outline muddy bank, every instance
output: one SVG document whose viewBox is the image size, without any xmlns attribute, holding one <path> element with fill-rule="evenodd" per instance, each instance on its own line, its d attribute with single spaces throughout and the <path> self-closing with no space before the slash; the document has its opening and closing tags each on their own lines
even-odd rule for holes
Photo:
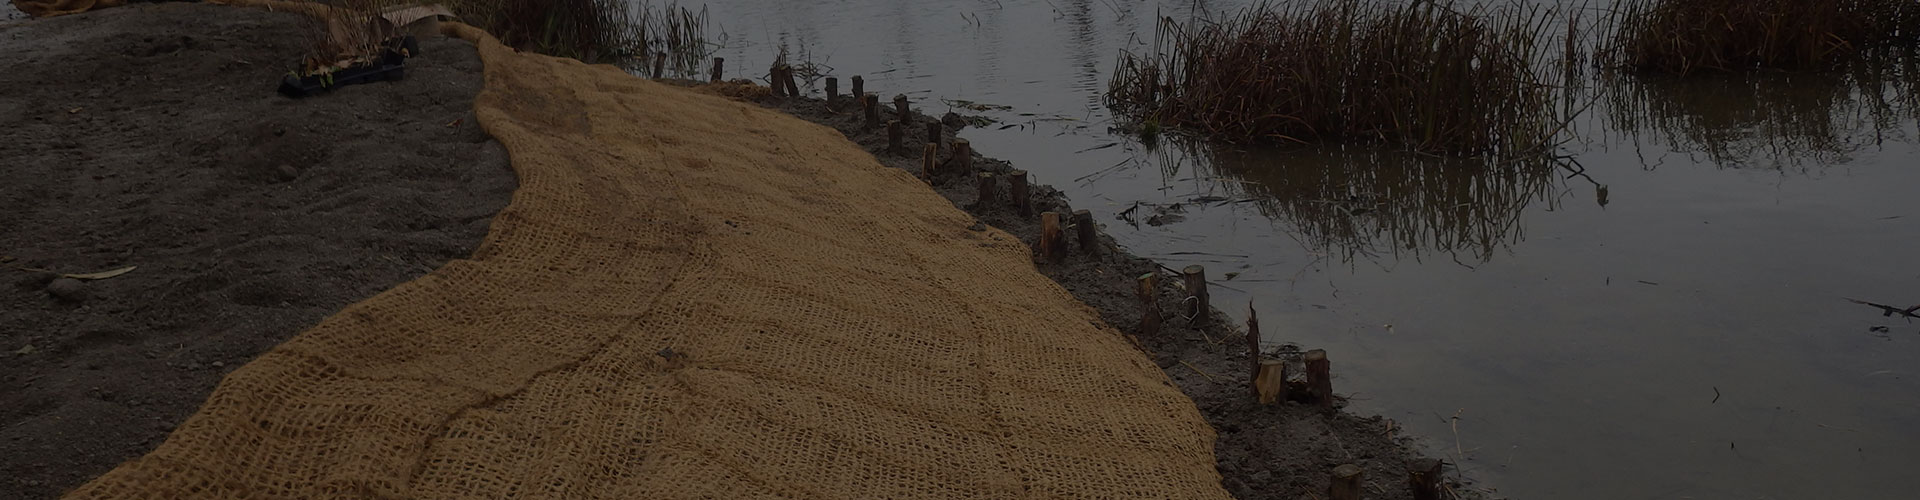
<svg viewBox="0 0 1920 500">
<path fill-rule="evenodd" d="M 1332 468 L 1348 462 L 1364 467 L 1368 498 L 1386 500 L 1411 498 L 1406 481 L 1409 464 L 1424 458 L 1390 420 L 1341 412 L 1330 416 L 1312 407 L 1293 402 L 1277 406 L 1259 406 L 1249 397 L 1245 332 L 1241 326 L 1220 321 L 1195 324 L 1176 312 L 1187 295 L 1177 275 L 1149 261 L 1129 254 L 1101 231 L 1096 257 L 1089 257 L 1068 231 L 1070 256 L 1057 265 L 1034 256 L 1037 268 L 1100 313 L 1104 320 L 1132 337 L 1195 403 L 1218 434 L 1215 451 L 1225 488 L 1241 499 L 1272 499 L 1325 498 Z M 920 174 L 929 118 L 915 110 L 904 128 L 904 151 L 890 151 L 886 127 L 867 128 L 859 107 L 846 97 L 832 110 L 819 98 L 770 98 L 763 88 L 723 83 L 706 89 L 755 102 L 837 130 L 875 155 L 885 165 Z M 1072 208 L 1061 192 L 1043 184 L 1030 185 L 1033 216 L 1022 216 L 1012 204 L 1006 174 L 1018 167 L 978 153 L 992 150 L 992 144 L 972 144 L 974 171 L 997 174 L 997 202 L 980 205 L 978 178 L 949 168 L 932 180 L 932 188 L 983 222 L 1018 236 L 1032 248 L 1038 248 L 1041 212 L 1071 213 Z M 1135 278 L 1147 273 L 1159 273 L 1158 303 L 1164 317 L 1159 333 L 1141 336 L 1138 326 L 1145 310 L 1135 294 Z M 949 118 L 939 139 L 942 161 L 946 161 L 959 120 Z M 1297 347 L 1269 346 L 1268 352 L 1274 357 L 1297 357 Z M 892 101 L 882 99 L 882 123 L 895 117 Z M 1463 491 L 1448 466 L 1449 487 Z M 1215 304 L 1220 307 L 1244 307 L 1231 304 Z M 1339 353 L 1333 353 L 1336 373 Z"/>
<path fill-rule="evenodd" d="M 472 46 L 457 40 L 425 40 L 404 81 L 347 87 L 319 98 L 292 100 L 274 94 L 275 84 L 302 54 L 304 16 L 251 9 L 165 2 L 116 8 L 74 16 L 0 23 L 0 125 L 9 135 L 0 148 L 0 286 L 0 462 L 0 498 L 50 498 L 147 451 L 197 408 L 223 375 L 328 315 L 471 252 L 516 186 L 503 149 L 476 126 L 471 105 L 481 86 L 481 66 Z M 123 276 L 83 283 L 73 297 L 50 295 L 46 276 L 22 268 L 81 273 L 138 266 Z"/>
</svg>

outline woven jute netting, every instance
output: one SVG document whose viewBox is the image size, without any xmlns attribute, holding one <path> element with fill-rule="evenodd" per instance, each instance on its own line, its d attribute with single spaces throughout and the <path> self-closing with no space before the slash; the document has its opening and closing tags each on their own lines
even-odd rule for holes
<svg viewBox="0 0 1920 500">
<path fill-rule="evenodd" d="M 907 173 L 888 168 L 832 130 L 754 106 L 628 76 L 615 68 L 516 52 L 468 26 L 449 24 L 446 30 L 475 42 L 485 64 L 485 88 L 474 103 L 479 121 L 507 148 L 521 185 L 475 254 L 339 312 L 227 376 L 200 409 L 155 450 L 77 489 L 69 498 L 1225 498 L 1212 455 L 1213 433 L 1184 395 L 1119 333 L 1033 268 L 1026 245 L 1002 231 L 968 229 L 975 222 Z"/>
</svg>

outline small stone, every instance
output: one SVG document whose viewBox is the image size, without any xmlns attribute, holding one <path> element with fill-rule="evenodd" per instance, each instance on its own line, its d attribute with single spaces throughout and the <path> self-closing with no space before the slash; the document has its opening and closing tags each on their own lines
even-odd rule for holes
<svg viewBox="0 0 1920 500">
<path fill-rule="evenodd" d="M 59 278 L 54 280 L 46 286 L 46 291 L 51 295 L 61 300 L 71 302 L 81 302 L 88 299 L 88 291 L 83 283 L 77 279 L 67 278 Z"/>
<path fill-rule="evenodd" d="M 211 367 L 218 368 L 223 368 L 225 365 L 225 363 L 221 361 L 215 361 L 211 363 Z"/>
<path fill-rule="evenodd" d="M 291 181 L 297 179 L 300 173 L 299 170 L 289 165 L 282 164 L 276 168 L 276 171 L 282 181 Z"/>
</svg>

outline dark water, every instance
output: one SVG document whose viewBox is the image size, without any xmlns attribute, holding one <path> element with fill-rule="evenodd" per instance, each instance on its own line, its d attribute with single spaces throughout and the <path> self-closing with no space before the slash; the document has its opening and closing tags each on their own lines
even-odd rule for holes
<svg viewBox="0 0 1920 500">
<path fill-rule="evenodd" d="M 1118 51 L 1150 43 L 1156 17 L 1230 12 L 1245 2 L 1130 0 L 871 0 L 767 2 L 737 0 L 708 3 L 715 30 L 725 29 L 730 73 L 765 67 L 782 44 L 798 59 L 830 66 L 838 76 L 862 75 L 884 99 L 904 92 L 929 111 L 946 111 L 941 99 L 1012 106 L 985 113 L 1001 123 L 964 132 L 982 153 L 1015 162 L 1093 211 L 1123 245 L 1170 265 L 1205 264 L 1211 276 L 1238 273 L 1214 292 L 1218 304 L 1241 318 L 1249 301 L 1258 309 L 1269 340 L 1329 349 L 1341 391 L 1354 393 L 1357 410 L 1392 416 L 1500 494 L 1517 498 L 1920 498 L 1920 326 L 1841 299 L 1851 297 L 1905 307 L 1920 301 L 1920 153 L 1911 98 L 1847 75 L 1592 83 L 1595 106 L 1577 122 L 1581 142 L 1568 146 L 1571 162 L 1543 169 L 1491 169 L 1366 150 L 1233 151 L 1169 142 L 1154 150 L 1110 133 L 1099 95 Z M 1137 204 L 1183 204 L 1180 223 L 1131 225 L 1116 216 Z"/>
</svg>

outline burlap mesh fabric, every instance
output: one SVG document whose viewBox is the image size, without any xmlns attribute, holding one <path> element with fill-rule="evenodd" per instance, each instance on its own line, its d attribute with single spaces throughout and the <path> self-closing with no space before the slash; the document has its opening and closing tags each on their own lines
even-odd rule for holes
<svg viewBox="0 0 1920 500">
<path fill-rule="evenodd" d="M 1212 433 L 1187 398 L 1148 360 L 1090 310 L 1033 269 L 1026 245 L 998 230 L 969 231 L 972 220 L 908 174 L 885 167 L 832 130 L 747 104 L 633 78 L 611 67 L 514 52 L 467 26 L 447 28 L 477 43 L 485 65 L 485 88 L 475 103 L 478 119 L 506 147 L 522 184 L 476 254 L 340 312 L 226 377 L 202 408 L 154 451 L 79 488 L 72 498 L 1225 498 L 1212 458 Z"/>
</svg>

